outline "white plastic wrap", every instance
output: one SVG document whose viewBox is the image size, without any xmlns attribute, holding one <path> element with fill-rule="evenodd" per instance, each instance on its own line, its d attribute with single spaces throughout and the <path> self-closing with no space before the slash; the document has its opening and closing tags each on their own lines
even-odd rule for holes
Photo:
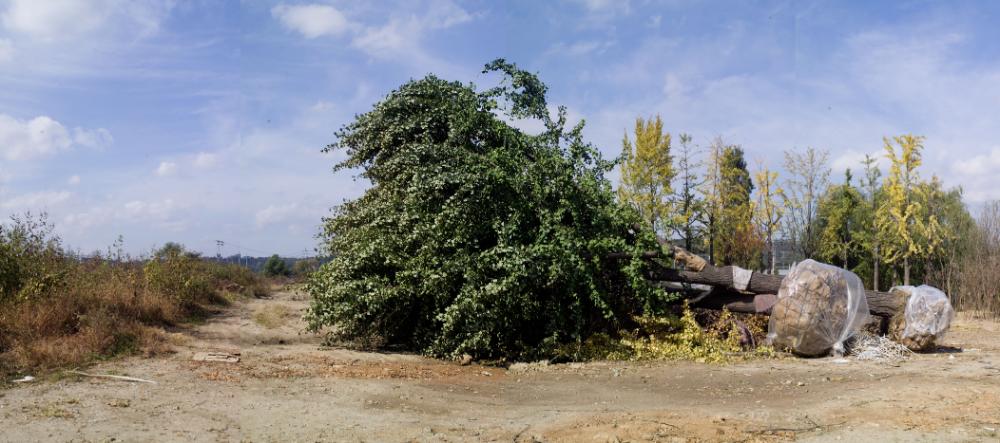
<svg viewBox="0 0 1000 443">
<path fill-rule="evenodd" d="M 892 291 L 901 291 L 909 294 L 903 317 L 905 321 L 901 332 L 894 332 L 894 338 L 911 349 L 917 351 L 929 349 L 944 336 L 954 316 L 954 311 L 946 294 L 939 289 L 926 285 L 922 285 L 918 287 L 908 286 L 893 287 Z"/>
<path fill-rule="evenodd" d="M 810 260 L 805 260 L 793 266 L 782 281 L 777 302 L 772 309 L 769 325 L 768 339 L 773 346 L 790 350 L 795 353 L 807 356 L 819 356 L 832 352 L 840 357 L 844 352 L 844 342 L 859 330 L 868 319 L 869 310 L 863 284 L 857 275 L 844 269 Z"/>
</svg>

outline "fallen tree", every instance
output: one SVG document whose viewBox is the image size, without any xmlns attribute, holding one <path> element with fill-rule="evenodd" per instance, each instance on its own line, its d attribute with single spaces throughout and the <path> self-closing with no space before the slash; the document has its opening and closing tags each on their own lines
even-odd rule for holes
<svg viewBox="0 0 1000 443">
<path fill-rule="evenodd" d="M 773 304 L 780 287 L 783 277 L 755 272 L 732 266 L 717 267 L 706 263 L 703 259 L 677 246 L 671 248 L 669 253 L 654 251 L 643 252 L 637 256 L 654 264 L 647 274 L 647 279 L 657 282 L 669 282 L 682 285 L 706 285 L 713 288 L 712 293 L 705 295 L 702 290 L 697 293 L 702 296 L 695 304 L 707 307 L 725 307 L 736 312 L 768 313 L 760 307 Z M 907 295 L 900 292 L 886 292 L 865 290 L 870 313 L 880 317 L 891 318 L 903 312 L 907 301 Z M 660 263 L 663 261 L 676 259 L 685 269 L 676 269 Z M 627 253 L 612 253 L 607 256 L 612 259 L 623 259 L 635 257 Z M 686 297 L 691 299 L 692 291 L 677 291 Z"/>
</svg>

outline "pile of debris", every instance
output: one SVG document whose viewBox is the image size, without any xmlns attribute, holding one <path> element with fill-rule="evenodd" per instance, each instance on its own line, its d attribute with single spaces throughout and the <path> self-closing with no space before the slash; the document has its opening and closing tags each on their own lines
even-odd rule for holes
<svg viewBox="0 0 1000 443">
<path fill-rule="evenodd" d="M 769 315 L 768 338 L 773 346 L 804 356 L 841 355 L 845 354 L 845 341 L 863 331 L 875 337 L 884 336 L 912 351 L 926 351 L 934 349 L 950 325 L 954 312 L 946 295 L 938 289 L 928 286 L 898 286 L 887 292 L 866 291 L 857 275 L 842 268 L 809 260 L 795 264 L 786 276 L 764 274 L 732 266 L 714 267 L 700 257 L 676 246 L 671 246 L 669 253 L 648 252 L 640 256 L 653 264 L 646 278 L 661 287 L 680 294 L 694 307 Z M 627 254 L 611 254 L 610 258 L 619 259 L 632 258 Z M 663 260 L 673 260 L 678 268 L 665 265 Z"/>
</svg>

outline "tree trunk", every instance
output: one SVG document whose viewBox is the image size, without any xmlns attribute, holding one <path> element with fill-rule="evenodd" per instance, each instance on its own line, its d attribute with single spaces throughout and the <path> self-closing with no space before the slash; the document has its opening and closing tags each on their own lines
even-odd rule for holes
<svg viewBox="0 0 1000 443">
<path fill-rule="evenodd" d="M 910 266 L 909 262 L 908 257 L 904 257 L 903 263 L 904 271 L 903 284 L 908 286 L 909 284 L 910 286 Z"/>
<path fill-rule="evenodd" d="M 875 291 L 879 291 L 879 257 L 878 259 L 879 248 L 877 244 L 874 249 L 873 260 L 874 268 L 874 272 L 872 289 Z"/>
<path fill-rule="evenodd" d="M 776 273 L 776 249 L 772 238 L 769 237 L 770 262 L 770 274 L 775 275 Z"/>
<path fill-rule="evenodd" d="M 715 263 L 714 246 L 714 235 L 715 237 L 714 228 L 714 216 L 710 214 L 709 219 L 709 261 L 713 266 Z"/>
</svg>

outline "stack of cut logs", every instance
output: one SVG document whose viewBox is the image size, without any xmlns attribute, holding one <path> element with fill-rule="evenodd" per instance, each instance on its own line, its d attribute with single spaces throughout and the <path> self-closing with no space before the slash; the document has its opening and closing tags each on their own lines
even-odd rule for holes
<svg viewBox="0 0 1000 443">
<path fill-rule="evenodd" d="M 665 246 L 667 253 L 653 251 L 641 253 L 640 257 L 652 264 L 645 278 L 670 291 L 679 293 L 694 307 L 714 309 L 728 309 L 729 311 L 770 315 L 777 301 L 783 278 L 782 276 L 759 273 L 732 266 L 717 267 L 707 263 L 704 259 L 677 246 Z M 866 290 L 865 294 L 872 321 L 864 328 L 879 335 L 889 333 L 890 325 L 905 322 L 904 315 L 909 295 L 902 291 L 883 292 Z M 608 256 L 613 259 L 628 259 L 634 256 L 626 253 L 613 253 Z M 661 265 L 668 260 L 673 260 L 679 265 L 679 269 Z M 933 342 L 923 342 L 916 350 L 927 350 Z"/>
</svg>

